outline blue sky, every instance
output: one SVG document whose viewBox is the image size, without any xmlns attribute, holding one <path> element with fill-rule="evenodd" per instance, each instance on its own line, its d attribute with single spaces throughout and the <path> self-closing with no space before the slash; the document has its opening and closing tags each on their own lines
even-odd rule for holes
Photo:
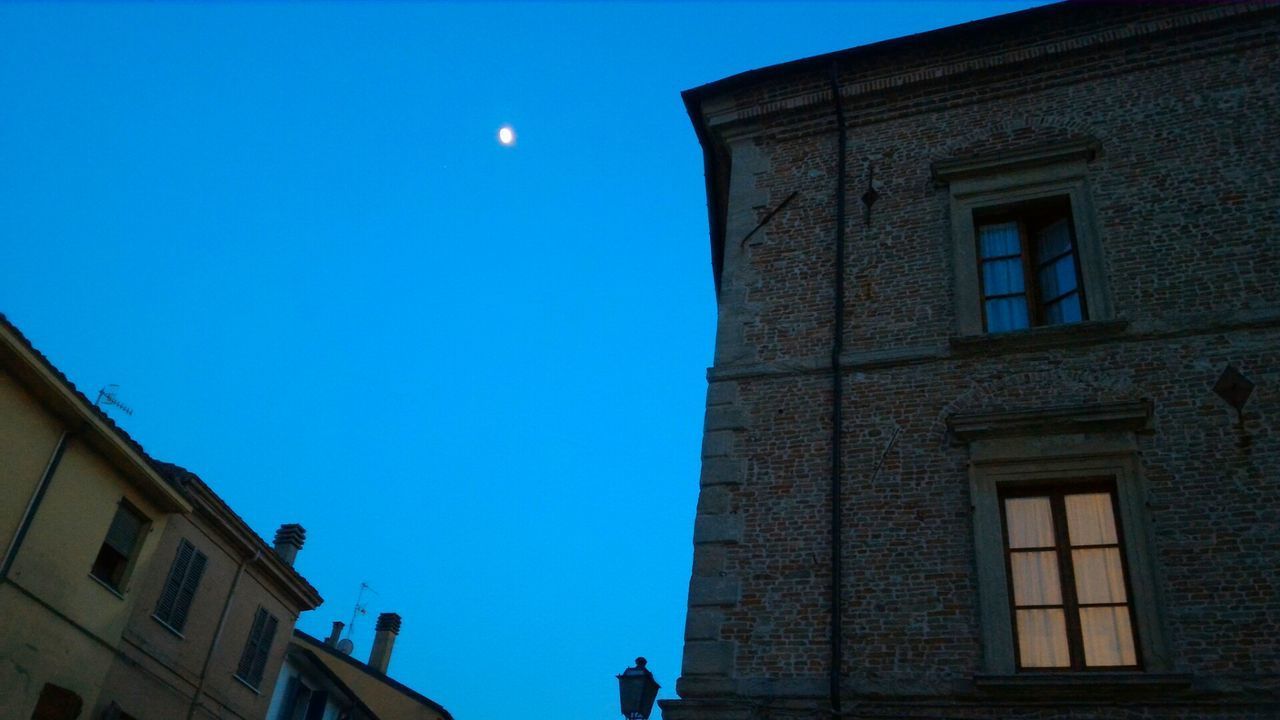
<svg viewBox="0 0 1280 720">
<path fill-rule="evenodd" d="M 86 393 L 115 382 L 135 415 L 113 414 L 152 454 L 199 473 L 266 538 L 282 522 L 301 522 L 309 533 L 297 566 L 327 599 L 299 627 L 322 636 L 333 619 L 349 620 L 361 581 L 375 589 L 353 636 L 357 657 L 367 658 L 375 614 L 395 610 L 405 618 L 390 674 L 447 706 L 459 720 L 511 717 L 615 718 L 616 674 L 642 653 L 671 698 L 679 671 L 704 395 L 715 323 L 700 152 L 678 92 L 743 70 L 997 14 L 1041 3 L 312 3 L 4 4 L 0 6 L 0 308 Z M 514 147 L 499 146 L 495 132 L 508 122 L 519 135 Z"/>
</svg>

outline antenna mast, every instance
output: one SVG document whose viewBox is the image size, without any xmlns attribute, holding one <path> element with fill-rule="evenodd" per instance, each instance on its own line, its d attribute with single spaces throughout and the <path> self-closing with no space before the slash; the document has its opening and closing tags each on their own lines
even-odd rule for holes
<svg viewBox="0 0 1280 720">
<path fill-rule="evenodd" d="M 355 604 L 350 622 L 346 628 L 346 637 L 350 640 L 357 618 L 360 616 L 367 615 L 367 609 L 366 605 L 363 601 L 364 594 L 367 591 L 377 594 L 366 582 L 362 582 L 360 588 Z"/>
<path fill-rule="evenodd" d="M 133 413 L 132 409 L 121 402 L 116 395 L 116 391 L 120 386 L 117 384 L 108 384 L 100 389 L 97 398 L 94 403 L 94 407 L 101 407 L 102 404 L 113 405 L 117 407 L 126 414 L 131 416 Z"/>
</svg>

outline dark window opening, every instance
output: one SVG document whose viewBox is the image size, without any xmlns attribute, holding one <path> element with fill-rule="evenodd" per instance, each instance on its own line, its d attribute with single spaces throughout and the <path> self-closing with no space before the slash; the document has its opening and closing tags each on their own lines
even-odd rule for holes
<svg viewBox="0 0 1280 720">
<path fill-rule="evenodd" d="M 975 229 L 977 238 L 984 327 L 992 334 L 1037 326 L 1078 323 L 1087 317 L 1070 203 L 1065 196 L 1034 201 L 997 209 L 975 212 Z"/>
<path fill-rule="evenodd" d="M 119 506 L 108 530 L 107 535 L 91 568 L 91 575 L 118 592 L 121 591 L 128 567 L 140 542 L 146 519 L 135 509 L 126 502 L 122 501 Z"/>
<path fill-rule="evenodd" d="M 1135 631 L 1136 627 L 1113 482 L 1003 490 L 1001 496 L 1006 568 L 1009 578 L 1009 594 L 1019 671 L 1139 669 L 1141 665 Z"/>
<path fill-rule="evenodd" d="M 46 682 L 41 689 L 32 715 L 30 720 L 74 720 L 79 717 L 83 706 L 83 702 L 80 696 L 74 691 Z"/>
</svg>

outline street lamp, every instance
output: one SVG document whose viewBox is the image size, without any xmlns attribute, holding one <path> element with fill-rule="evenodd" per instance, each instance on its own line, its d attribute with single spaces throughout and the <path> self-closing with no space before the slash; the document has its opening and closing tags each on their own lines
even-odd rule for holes
<svg viewBox="0 0 1280 720">
<path fill-rule="evenodd" d="M 646 658 L 637 657 L 635 666 L 627 668 L 622 674 L 618 675 L 621 711 L 626 720 L 647 720 L 650 716 L 657 693 L 660 687 L 646 667 Z"/>
</svg>

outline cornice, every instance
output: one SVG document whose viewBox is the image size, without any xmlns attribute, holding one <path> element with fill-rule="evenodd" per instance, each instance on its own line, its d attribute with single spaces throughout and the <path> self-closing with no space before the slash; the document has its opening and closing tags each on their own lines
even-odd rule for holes
<svg viewBox="0 0 1280 720">
<path fill-rule="evenodd" d="M 917 65 L 912 68 L 840 82 L 840 94 L 843 99 L 855 100 L 859 97 L 919 84 L 936 82 L 969 72 L 990 70 L 1071 53 L 1264 10 L 1275 6 L 1267 3 L 1249 2 L 1208 6 L 1193 11 L 1110 27 L 1071 37 L 1032 43 L 1020 48 L 995 50 L 960 60 L 933 65 Z M 813 106 L 831 104 L 831 92 L 817 83 L 808 86 L 808 91 L 795 92 L 764 102 L 747 105 L 739 105 L 733 96 L 737 90 L 728 87 L 720 92 L 713 82 L 702 102 L 702 112 L 707 126 L 723 132 L 730 126 L 784 112 L 806 109 Z M 760 81 L 757 85 L 785 85 L 778 78 Z M 838 63 L 841 52 L 831 53 L 831 61 Z"/>
<path fill-rule="evenodd" d="M 320 606 L 323 600 L 316 590 L 291 566 L 284 562 L 266 542 L 218 496 L 202 481 L 189 482 L 187 489 L 199 516 L 221 535 L 245 550 L 248 557 L 256 553 L 258 560 L 250 566 L 256 566 L 279 587 L 287 592 L 298 605 L 300 611 L 307 611 Z"/>
</svg>

